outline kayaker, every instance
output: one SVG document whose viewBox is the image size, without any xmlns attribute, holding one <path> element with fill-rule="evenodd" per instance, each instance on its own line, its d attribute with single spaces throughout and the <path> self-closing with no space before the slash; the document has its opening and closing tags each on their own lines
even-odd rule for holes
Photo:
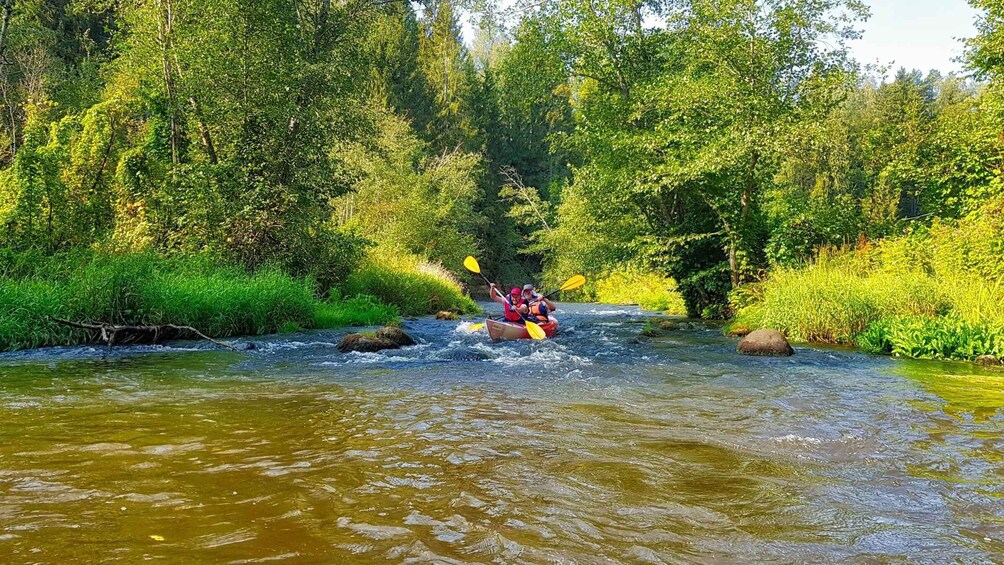
<svg viewBox="0 0 1004 565">
<path fill-rule="evenodd" d="M 556 309 L 555 303 L 536 292 L 535 287 L 531 284 L 527 284 L 523 286 L 522 296 L 522 300 L 527 303 L 530 304 L 534 302 L 541 301 L 545 304 L 548 309 L 552 311 Z"/>
<path fill-rule="evenodd" d="M 522 303 L 527 307 L 527 311 L 526 315 L 529 320 L 539 324 L 548 322 L 550 311 L 555 309 L 554 303 L 535 292 L 535 290 L 532 284 L 525 284 L 521 294 Z"/>
<path fill-rule="evenodd" d="M 491 282 L 490 287 L 491 296 L 493 300 L 503 305 L 504 309 L 504 317 L 506 321 L 520 324 L 524 323 L 521 314 L 525 315 L 528 311 L 527 306 L 521 299 L 522 294 L 519 288 L 512 288 L 508 297 L 504 298 L 497 290 L 497 286 Z"/>
</svg>

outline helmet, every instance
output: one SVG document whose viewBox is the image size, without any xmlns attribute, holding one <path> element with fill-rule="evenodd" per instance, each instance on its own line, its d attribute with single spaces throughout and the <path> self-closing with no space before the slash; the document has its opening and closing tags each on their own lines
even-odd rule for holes
<svg viewBox="0 0 1004 565">
<path fill-rule="evenodd" d="M 524 291 L 529 290 L 534 290 L 534 285 L 532 284 L 527 284 L 523 286 L 523 289 Z"/>
</svg>

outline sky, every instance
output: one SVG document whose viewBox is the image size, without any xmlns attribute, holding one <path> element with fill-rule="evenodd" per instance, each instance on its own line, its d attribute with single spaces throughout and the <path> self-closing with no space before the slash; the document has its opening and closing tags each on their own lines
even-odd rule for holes
<svg viewBox="0 0 1004 565">
<path fill-rule="evenodd" d="M 871 17 L 858 27 L 864 31 L 863 38 L 850 43 L 852 56 L 863 65 L 871 64 L 888 67 L 885 78 L 891 79 L 898 68 L 919 69 L 925 73 L 935 68 L 943 74 L 953 72 L 964 74 L 964 65 L 952 60 L 963 54 L 964 48 L 960 39 L 971 37 L 976 34 L 974 22 L 977 12 L 964 0 L 864 0 L 870 5 Z M 471 20 L 463 20 L 462 31 L 466 43 L 470 47 L 476 34 Z M 501 0 L 502 6 L 512 6 L 514 0 Z"/>
<path fill-rule="evenodd" d="M 861 26 L 864 31 L 864 38 L 851 43 L 852 54 L 862 64 L 878 64 L 892 67 L 887 75 L 891 77 L 900 66 L 910 69 L 916 68 L 926 72 L 934 68 L 945 74 L 951 72 L 964 73 L 963 65 L 952 60 L 963 53 L 963 45 L 957 39 L 971 37 L 976 34 L 974 23 L 977 12 L 964 0 L 871 0 L 871 18 Z"/>
</svg>

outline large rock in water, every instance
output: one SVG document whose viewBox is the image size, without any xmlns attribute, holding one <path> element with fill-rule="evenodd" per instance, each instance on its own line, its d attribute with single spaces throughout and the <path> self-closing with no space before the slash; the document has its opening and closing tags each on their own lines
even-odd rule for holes
<svg viewBox="0 0 1004 565">
<path fill-rule="evenodd" d="M 373 352 L 388 349 L 397 349 L 403 346 L 415 345 L 415 341 L 399 328 L 389 326 L 378 329 L 373 336 L 359 333 L 355 333 L 345 336 L 338 346 L 339 351 L 344 352 L 356 351 L 361 352 Z"/>
<path fill-rule="evenodd" d="M 757 356 L 790 356 L 794 354 L 794 351 L 784 336 L 780 332 L 770 329 L 758 329 L 748 334 L 739 344 L 737 349 L 739 353 L 746 355 Z"/>
<path fill-rule="evenodd" d="M 376 338 L 384 339 L 392 342 L 399 346 L 409 346 L 417 344 L 411 337 L 398 327 L 394 326 L 385 326 L 376 331 Z"/>
</svg>

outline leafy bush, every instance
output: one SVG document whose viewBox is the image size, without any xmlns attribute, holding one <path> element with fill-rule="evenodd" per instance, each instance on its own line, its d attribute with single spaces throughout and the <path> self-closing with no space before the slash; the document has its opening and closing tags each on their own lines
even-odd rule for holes
<svg viewBox="0 0 1004 565">
<path fill-rule="evenodd" d="M 349 277 L 343 287 L 344 295 L 371 295 L 388 304 L 395 305 L 404 315 L 418 315 L 435 313 L 441 310 L 449 310 L 464 313 L 477 311 L 478 307 L 471 298 L 464 294 L 459 282 L 440 267 L 425 263 L 410 264 L 406 261 L 383 261 L 371 259 Z"/>
<path fill-rule="evenodd" d="M 864 271 L 852 261 L 837 259 L 824 259 L 804 269 L 779 269 L 762 285 L 752 288 L 743 288 L 732 294 L 731 299 L 736 313 L 735 322 L 751 328 L 765 327 L 779 330 L 792 339 L 803 341 L 849 343 L 872 322 L 882 318 L 903 315 L 934 315 L 942 308 L 943 300 L 935 281 L 921 272 L 893 273 L 878 271 Z"/>
<path fill-rule="evenodd" d="M 873 322 L 857 338 L 857 345 L 867 352 L 926 359 L 947 359 L 970 360 L 983 355 L 1001 356 L 1004 352 L 1004 333 L 1002 329 L 980 324 L 972 324 L 955 317 L 928 318 L 922 317 L 900 317 Z"/>
<path fill-rule="evenodd" d="M 615 304 L 636 304 L 647 310 L 660 311 L 675 315 L 686 315 L 686 307 L 678 291 L 676 281 L 671 278 L 654 273 L 641 273 L 630 271 L 616 271 L 596 281 L 595 286 L 595 300 L 602 303 Z"/>
</svg>

